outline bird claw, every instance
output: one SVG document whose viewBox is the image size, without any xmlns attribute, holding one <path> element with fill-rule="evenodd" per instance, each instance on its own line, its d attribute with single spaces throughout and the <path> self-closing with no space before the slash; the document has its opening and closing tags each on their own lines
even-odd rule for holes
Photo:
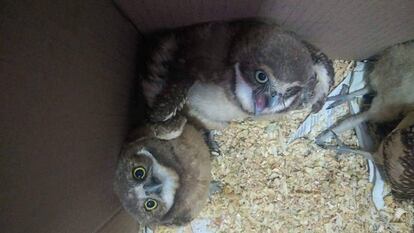
<svg viewBox="0 0 414 233">
<path fill-rule="evenodd" d="M 222 155 L 221 151 L 217 143 L 218 142 L 213 141 L 212 143 L 211 141 L 209 146 L 210 152 L 213 157 L 217 157 Z"/>
<path fill-rule="evenodd" d="M 316 137 L 315 142 L 318 146 L 324 149 L 331 149 L 335 150 L 339 153 L 343 153 L 341 151 L 347 148 L 348 150 L 349 148 L 349 147 L 343 143 L 343 142 L 333 130 L 329 129 L 328 129 L 324 131 Z M 336 141 L 336 144 L 328 144 L 327 140 L 329 139 L 332 139 Z"/>
<path fill-rule="evenodd" d="M 211 154 L 213 157 L 217 157 L 222 155 L 219 144 L 217 142 L 215 139 L 216 132 L 212 130 L 205 133 L 205 140 L 207 144 Z"/>
<path fill-rule="evenodd" d="M 331 109 L 344 103 L 348 101 L 348 97 L 347 99 L 349 92 L 349 86 L 345 84 L 343 84 L 341 89 L 339 95 L 327 97 L 327 100 L 325 101 L 334 101 L 334 102 L 330 104 L 327 108 L 327 109 Z"/>
<path fill-rule="evenodd" d="M 336 107 L 346 102 L 348 100 L 344 99 L 339 99 L 341 100 L 338 100 L 330 104 L 326 109 L 331 109 Z"/>
<path fill-rule="evenodd" d="M 209 189 L 209 197 L 211 197 L 216 194 L 220 193 L 224 190 L 223 189 L 224 184 L 222 182 L 215 180 L 214 180 L 210 182 Z"/>
<path fill-rule="evenodd" d="M 315 143 L 319 146 L 323 148 L 327 146 L 327 140 L 332 138 L 336 136 L 337 137 L 335 133 L 330 129 L 326 129 L 318 135 L 315 139 Z"/>
<path fill-rule="evenodd" d="M 334 131 L 331 130 L 331 132 L 333 135 L 333 139 L 336 141 L 338 146 L 341 147 L 347 147 Z"/>
<path fill-rule="evenodd" d="M 151 233 L 155 232 L 156 228 L 157 227 L 142 226 L 140 226 L 140 228 L 139 232 L 142 233 Z"/>
<path fill-rule="evenodd" d="M 334 149 L 338 154 L 342 154 L 349 153 L 350 150 L 352 150 L 352 148 L 346 145 L 339 145 Z"/>
</svg>

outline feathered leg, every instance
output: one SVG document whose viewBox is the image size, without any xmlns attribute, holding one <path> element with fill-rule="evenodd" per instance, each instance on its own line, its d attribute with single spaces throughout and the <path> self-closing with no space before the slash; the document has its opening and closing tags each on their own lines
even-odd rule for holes
<svg viewBox="0 0 414 233">
<path fill-rule="evenodd" d="M 316 144 L 320 145 L 324 145 L 327 140 L 335 136 L 335 134 L 337 135 L 347 130 L 355 128 L 356 126 L 365 121 L 368 119 L 369 113 L 368 111 L 364 111 L 366 112 L 359 113 L 355 115 L 352 115 L 348 117 L 336 124 L 332 126 L 325 130 L 317 136 L 315 140 Z"/>
<path fill-rule="evenodd" d="M 342 142 L 337 135 L 337 134 L 331 131 L 331 133 L 333 137 L 337 143 L 336 145 L 329 145 L 325 142 L 319 142 L 319 144 L 318 145 L 326 149 L 330 149 L 334 150 L 339 153 L 353 153 L 361 155 L 366 159 L 373 161 L 374 161 L 373 158 L 372 153 L 365 151 L 352 148 Z"/>
<path fill-rule="evenodd" d="M 363 87 L 365 88 L 360 89 L 345 95 L 339 94 L 341 95 L 332 96 L 327 98 L 327 101 L 334 101 L 343 103 L 344 102 L 349 101 L 357 97 L 362 96 L 366 94 L 370 93 L 370 91 L 368 87 Z M 337 103 L 335 106 L 338 105 Z"/>
<path fill-rule="evenodd" d="M 164 90 L 157 96 L 152 108 L 148 116 L 150 121 L 155 122 L 164 122 L 169 120 L 175 116 L 177 112 L 181 111 L 186 103 L 187 99 L 187 94 L 193 83 L 193 79 L 183 79 L 171 84 L 167 84 Z"/>
</svg>

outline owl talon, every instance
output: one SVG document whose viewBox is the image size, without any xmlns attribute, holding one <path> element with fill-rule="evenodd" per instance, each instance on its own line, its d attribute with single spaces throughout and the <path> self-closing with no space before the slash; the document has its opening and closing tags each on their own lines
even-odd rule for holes
<svg viewBox="0 0 414 233">
<path fill-rule="evenodd" d="M 344 103 L 352 100 L 357 97 L 362 96 L 369 93 L 370 92 L 368 88 L 366 87 L 363 88 L 358 90 L 351 93 L 349 93 L 349 86 L 345 84 L 344 84 L 341 90 L 339 95 L 333 96 L 327 98 L 327 101 L 335 101 L 327 107 L 327 109 L 331 109 Z"/>
<path fill-rule="evenodd" d="M 328 109 L 328 110 L 336 107 L 348 101 L 345 99 L 341 99 L 336 101 L 335 101 L 329 105 L 326 109 Z"/>
<path fill-rule="evenodd" d="M 150 227 L 146 226 L 140 226 L 139 232 L 142 233 L 153 233 L 155 232 L 155 228 L 154 226 L 152 230 Z"/>
<path fill-rule="evenodd" d="M 344 103 L 351 99 L 349 99 L 349 85 L 345 84 L 343 84 L 341 89 L 339 95 L 327 97 L 327 101 L 334 101 L 334 102 L 330 104 L 327 108 L 327 109 L 331 109 Z"/>
<path fill-rule="evenodd" d="M 331 131 L 333 135 L 333 139 L 337 142 L 338 148 L 337 146 L 338 150 L 340 148 L 350 148 L 346 145 L 345 144 L 341 139 L 340 140 L 337 134 L 335 132 Z"/>
<path fill-rule="evenodd" d="M 213 157 L 216 157 L 221 156 L 221 152 L 222 151 L 216 150 L 211 149 L 210 152 Z"/>
<path fill-rule="evenodd" d="M 321 133 L 315 138 L 315 143 L 319 146 L 325 149 L 328 145 L 327 142 L 328 139 L 335 138 L 336 134 L 330 129 L 326 129 L 328 130 L 325 130 Z"/>
<path fill-rule="evenodd" d="M 210 152 L 212 156 L 217 157 L 222 155 L 221 151 L 217 142 L 215 141 L 210 141 L 208 147 L 209 145 Z"/>
<path fill-rule="evenodd" d="M 328 129 L 324 131 L 316 137 L 315 142 L 318 146 L 324 149 L 331 149 L 335 150 L 339 153 L 341 153 L 341 149 L 345 148 L 349 148 L 348 146 L 343 143 L 343 142 L 333 130 L 329 129 Z M 328 144 L 327 140 L 329 139 L 333 139 L 336 143 L 337 144 Z"/>
<path fill-rule="evenodd" d="M 223 190 L 223 186 L 224 186 L 222 182 L 215 180 L 214 180 L 210 182 L 209 189 L 209 196 L 210 198 L 214 195 L 222 192 Z"/>
<path fill-rule="evenodd" d="M 219 144 L 217 142 L 215 139 L 216 132 L 212 130 L 210 131 L 209 131 L 204 134 L 205 136 L 205 140 L 212 156 L 215 157 L 221 156 L 222 155 Z"/>
<path fill-rule="evenodd" d="M 352 148 L 346 145 L 338 145 L 335 150 L 338 154 L 342 154 L 349 153 L 352 149 Z"/>
<path fill-rule="evenodd" d="M 324 149 L 328 149 L 336 151 L 337 154 L 343 154 L 348 152 L 352 149 L 348 146 L 340 139 L 339 138 L 335 132 L 329 129 L 328 129 L 318 136 L 316 140 L 315 140 L 317 145 Z M 328 134 L 332 136 L 331 138 L 336 141 L 336 144 L 329 144 L 324 140 L 322 140 L 320 139 L 324 137 L 318 137 L 320 136 L 324 136 L 328 135 Z M 336 158 L 337 159 L 338 159 L 337 155 Z"/>
</svg>

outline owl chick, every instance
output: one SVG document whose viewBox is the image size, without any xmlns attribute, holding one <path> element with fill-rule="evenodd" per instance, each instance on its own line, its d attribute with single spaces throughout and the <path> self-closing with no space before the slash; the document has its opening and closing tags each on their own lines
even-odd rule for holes
<svg viewBox="0 0 414 233">
<path fill-rule="evenodd" d="M 364 88 L 356 91 L 345 96 L 337 96 L 327 100 L 336 100 L 341 101 L 345 99 L 351 99 L 357 96 L 361 96 L 370 93 L 375 95 L 368 110 L 349 117 L 329 128 L 316 137 L 316 143 L 322 145 L 335 134 L 339 134 L 347 130 L 352 129 L 359 124 L 366 121 L 370 121 L 375 123 L 392 121 L 398 119 L 401 115 L 404 116 L 409 112 L 414 111 L 414 42 L 407 43 L 394 46 L 386 50 L 379 57 L 372 70 L 368 75 L 368 85 Z"/>
<path fill-rule="evenodd" d="M 167 126 L 156 127 L 159 131 L 147 126 L 139 128 L 134 134 L 135 140 L 127 144 L 121 153 L 117 166 L 114 188 L 123 206 L 142 226 L 155 227 L 159 225 L 183 225 L 189 222 L 201 211 L 207 200 L 209 191 L 211 176 L 210 154 L 201 134 L 191 124 L 184 124 L 181 132 L 170 134 Z M 170 140 L 163 140 L 158 137 L 165 138 L 167 134 Z"/>
<path fill-rule="evenodd" d="M 186 114 L 206 128 L 211 129 L 223 128 L 229 121 L 244 119 L 248 117 L 258 118 L 276 115 L 307 106 L 312 106 L 312 111 L 317 112 L 321 108 L 332 84 L 334 75 L 332 63 L 327 56 L 310 44 L 299 39 L 295 34 L 285 31 L 275 24 L 254 20 L 241 20 L 230 22 L 215 22 L 181 28 L 159 35 L 147 61 L 147 70 L 142 82 L 143 91 L 148 104 L 151 108 L 150 119 L 155 122 L 162 122 L 170 119 L 184 107 Z"/>
</svg>

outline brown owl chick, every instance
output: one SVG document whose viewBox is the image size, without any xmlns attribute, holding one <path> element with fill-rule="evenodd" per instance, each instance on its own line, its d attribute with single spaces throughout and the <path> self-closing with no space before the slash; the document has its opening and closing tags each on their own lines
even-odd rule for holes
<svg viewBox="0 0 414 233">
<path fill-rule="evenodd" d="M 201 134 L 191 124 L 185 124 L 182 130 L 169 140 L 163 140 L 158 137 L 160 132 L 169 134 L 167 126 L 156 127 L 159 131 L 155 132 L 154 127 L 145 126 L 138 129 L 134 134 L 135 140 L 127 144 L 121 153 L 117 166 L 114 188 L 124 208 L 143 226 L 154 227 L 158 225 L 182 225 L 191 221 L 201 210 L 206 203 L 208 197 L 211 175 L 210 154 Z M 161 134 L 162 138 L 166 138 L 165 134 Z"/>
<path fill-rule="evenodd" d="M 230 121 L 243 119 L 249 117 L 255 118 L 283 113 L 306 106 L 312 106 L 314 113 L 320 109 L 332 84 L 334 74 L 332 64 L 326 55 L 308 43 L 301 40 L 293 33 L 285 31 L 275 24 L 254 20 L 244 20 L 240 21 L 208 23 L 177 29 L 158 36 L 147 63 L 147 72 L 144 76 L 142 84 L 144 94 L 151 109 L 149 118 L 155 122 L 162 122 L 170 119 L 184 107 L 186 114 L 199 122 L 204 127 L 210 129 L 220 128 L 224 126 Z"/>
<path fill-rule="evenodd" d="M 341 101 L 351 99 L 357 96 L 361 96 L 365 94 L 370 93 L 375 95 L 368 110 L 349 117 L 331 127 L 320 134 L 316 139 L 316 143 L 322 145 L 335 134 L 339 134 L 345 131 L 353 128 L 362 122 L 369 121 L 376 123 L 393 121 L 404 115 L 414 110 L 414 42 L 407 43 L 394 46 L 384 51 L 379 57 L 372 70 L 368 75 L 368 83 L 367 87 L 344 96 L 336 96 L 331 99 Z"/>
</svg>

